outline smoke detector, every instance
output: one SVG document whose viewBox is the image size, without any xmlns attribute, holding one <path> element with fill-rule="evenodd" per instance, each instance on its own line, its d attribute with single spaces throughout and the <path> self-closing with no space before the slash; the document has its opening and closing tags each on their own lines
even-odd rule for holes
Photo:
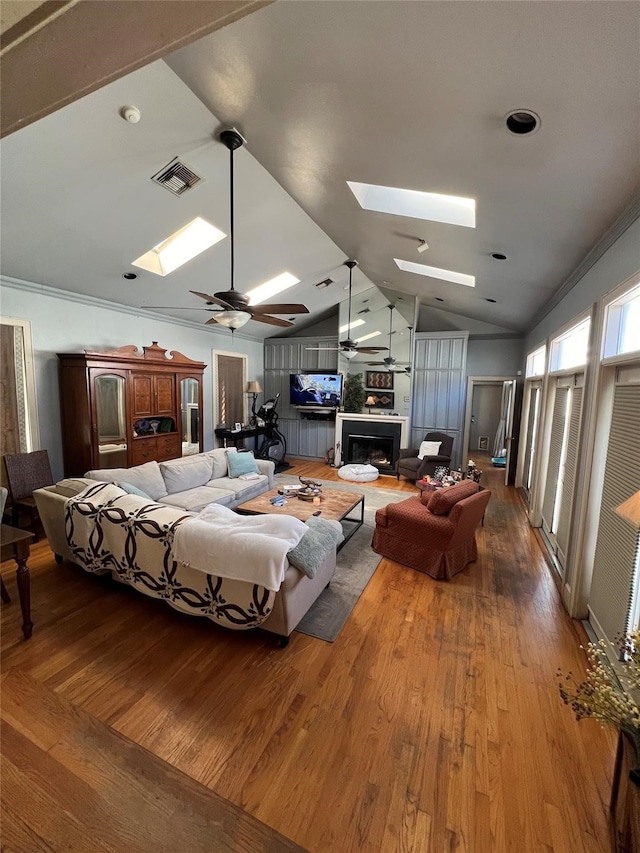
<svg viewBox="0 0 640 853">
<path fill-rule="evenodd" d="M 127 121 L 127 122 L 135 124 L 139 122 L 141 118 L 141 112 L 137 107 L 133 106 L 125 106 L 121 108 L 120 113 L 121 117 Z"/>
</svg>

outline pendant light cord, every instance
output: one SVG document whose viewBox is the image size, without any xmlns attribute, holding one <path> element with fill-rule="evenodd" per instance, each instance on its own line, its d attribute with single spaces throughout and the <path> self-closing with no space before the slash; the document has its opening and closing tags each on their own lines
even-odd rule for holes
<svg viewBox="0 0 640 853">
<path fill-rule="evenodd" d="M 234 151 L 232 147 L 230 150 L 230 231 L 231 249 L 230 253 L 231 263 L 230 271 L 231 275 L 231 290 L 235 290 L 235 267 L 234 244 L 234 155 Z"/>
<path fill-rule="evenodd" d="M 351 309 L 352 287 L 352 267 L 349 267 L 349 297 L 348 316 L 347 337 L 350 341 L 351 325 Z"/>
</svg>

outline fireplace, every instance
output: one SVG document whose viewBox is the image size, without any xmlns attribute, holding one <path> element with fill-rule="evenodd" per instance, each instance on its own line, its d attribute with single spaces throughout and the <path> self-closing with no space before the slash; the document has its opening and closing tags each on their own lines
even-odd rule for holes
<svg viewBox="0 0 640 853">
<path fill-rule="evenodd" d="M 368 463 L 378 468 L 381 473 L 394 473 L 395 467 L 399 454 L 402 425 L 398 422 L 382 421 L 376 422 L 374 417 L 370 420 L 342 420 L 342 463 Z"/>
</svg>

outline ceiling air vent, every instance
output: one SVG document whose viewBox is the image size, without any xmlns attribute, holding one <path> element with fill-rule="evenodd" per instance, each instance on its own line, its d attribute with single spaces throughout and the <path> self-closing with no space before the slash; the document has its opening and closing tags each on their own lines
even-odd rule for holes
<svg viewBox="0 0 640 853">
<path fill-rule="evenodd" d="M 332 284 L 334 280 L 330 278 L 326 278 L 326 279 L 315 284 L 314 287 L 319 288 L 325 288 Z"/>
<path fill-rule="evenodd" d="M 179 196 L 190 189 L 203 179 L 197 174 L 187 165 L 176 157 L 168 164 L 155 174 L 151 179 L 171 192 L 175 195 Z"/>
<path fill-rule="evenodd" d="M 359 314 L 364 314 L 372 312 L 370 311 L 372 310 L 368 307 L 363 309 L 362 309 L 357 312 Z"/>
</svg>

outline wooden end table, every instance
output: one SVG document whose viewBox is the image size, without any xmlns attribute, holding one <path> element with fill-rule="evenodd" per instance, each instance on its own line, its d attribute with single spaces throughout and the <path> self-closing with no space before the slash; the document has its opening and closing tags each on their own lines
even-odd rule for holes
<svg viewBox="0 0 640 853">
<path fill-rule="evenodd" d="M 320 510 L 319 518 L 339 521 L 343 527 L 344 538 L 337 548 L 338 553 L 364 522 L 364 494 L 328 489 L 323 487 L 319 505 L 309 501 L 300 500 L 296 497 L 286 497 L 287 503 L 283 506 L 279 507 L 270 503 L 270 498 L 278 496 L 277 487 L 236 507 L 235 511 L 240 514 L 252 515 L 263 514 L 278 514 L 292 516 L 304 522 Z M 350 513 L 359 507 L 359 511 L 354 518 Z"/>
<path fill-rule="evenodd" d="M 17 565 L 16 577 L 23 622 L 22 629 L 25 639 L 29 639 L 32 635 L 33 624 L 30 615 L 30 575 L 27 561 L 29 557 L 31 541 L 35 538 L 33 533 L 2 524 L 0 530 L 1 561 L 13 558 Z M 2 600 L 7 603 L 10 599 L 3 582 L 2 585 Z"/>
</svg>

